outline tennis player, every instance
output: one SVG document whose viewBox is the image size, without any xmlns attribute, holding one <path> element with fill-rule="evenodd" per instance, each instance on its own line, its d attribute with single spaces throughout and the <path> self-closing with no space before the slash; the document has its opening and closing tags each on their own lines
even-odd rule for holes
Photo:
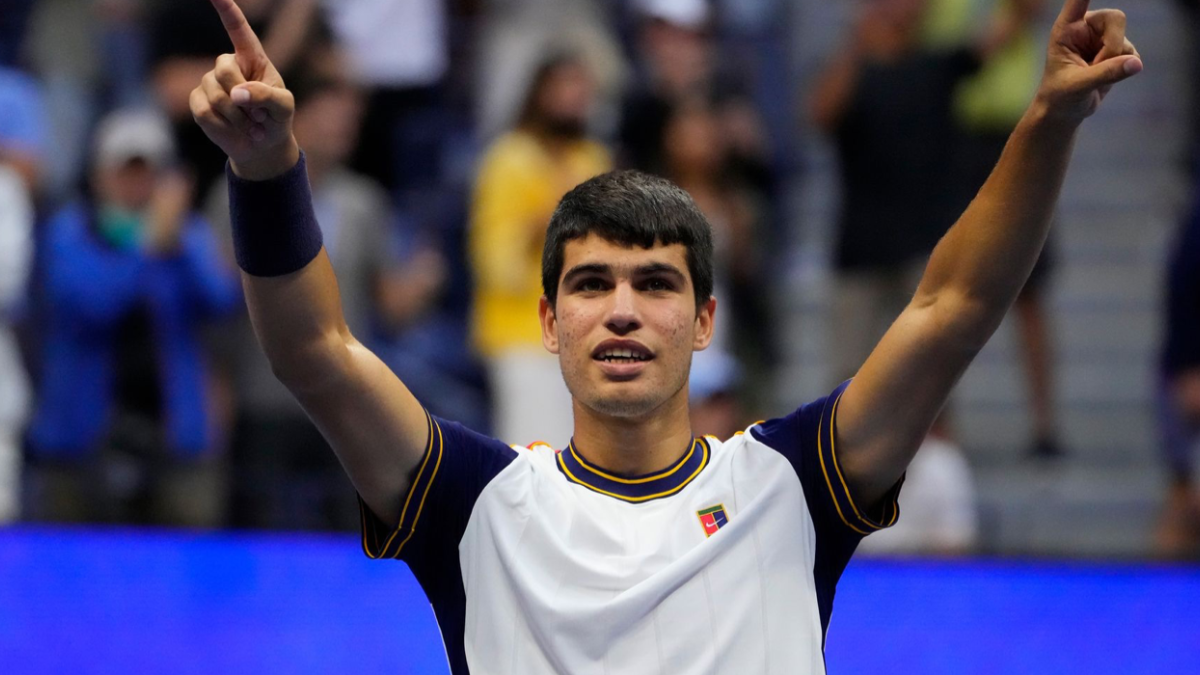
<svg viewBox="0 0 1200 675">
<path fill-rule="evenodd" d="M 292 136 L 293 99 L 233 0 L 212 0 L 234 44 L 192 94 L 191 109 L 208 136 L 227 153 L 235 244 L 254 328 L 272 366 L 331 443 L 361 497 L 364 551 L 373 558 L 398 558 L 409 565 L 433 605 L 454 674 L 822 673 L 824 640 L 837 581 L 860 538 L 897 520 L 896 498 L 903 473 L 955 382 L 1004 317 L 1039 255 L 1080 123 L 1095 111 L 1110 87 L 1143 69 L 1118 10 L 1087 11 L 1088 0 L 1068 0 L 1053 29 L 1041 88 L 980 195 L 936 248 L 916 295 L 853 379 L 825 397 L 728 439 L 694 438 L 689 425 L 687 383 L 692 353 L 709 345 L 714 323 L 712 240 L 708 223 L 685 192 L 665 181 L 635 172 L 606 173 L 580 185 L 564 196 L 548 227 L 543 256 L 544 297 L 537 308 L 546 349 L 558 355 L 574 406 L 574 438 L 563 448 L 510 446 L 429 414 L 392 372 L 348 332 L 340 310 L 337 284 L 313 213 L 301 150 Z"/>
</svg>

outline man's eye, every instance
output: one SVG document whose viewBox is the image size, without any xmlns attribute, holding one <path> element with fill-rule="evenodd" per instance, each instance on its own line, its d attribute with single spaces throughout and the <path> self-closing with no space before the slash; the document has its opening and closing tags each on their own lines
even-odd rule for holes
<svg viewBox="0 0 1200 675">
<path fill-rule="evenodd" d="M 577 291 L 590 292 L 603 290 L 603 284 L 601 280 L 593 278 L 591 279 L 586 279 L 580 282 L 577 287 Z"/>
<path fill-rule="evenodd" d="M 646 288 L 651 291 L 668 291 L 673 290 L 673 285 L 666 280 L 658 278 L 647 281 Z"/>
</svg>

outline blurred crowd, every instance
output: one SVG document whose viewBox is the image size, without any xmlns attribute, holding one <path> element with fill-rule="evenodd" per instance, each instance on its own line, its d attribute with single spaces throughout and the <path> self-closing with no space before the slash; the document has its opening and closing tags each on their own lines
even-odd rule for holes
<svg viewBox="0 0 1200 675">
<path fill-rule="evenodd" d="M 808 123 L 829 137 L 838 156 L 843 193 L 831 263 L 835 279 L 830 363 L 837 379 L 849 378 L 912 294 L 927 256 L 983 183 L 1036 88 L 1043 48 L 1034 29 L 1050 9 L 1043 0 L 869 0 L 808 90 L 797 87 L 791 48 L 803 16 L 786 0 L 238 0 L 296 100 L 295 133 L 305 152 L 316 208 L 350 328 L 390 366 L 430 410 L 517 445 L 541 441 L 563 448 L 571 435 L 570 401 L 555 358 L 543 351 L 536 314 L 543 233 L 559 197 L 581 180 L 615 168 L 636 168 L 666 176 L 688 190 L 711 221 L 718 244 L 716 289 L 723 318 L 713 350 L 697 355 L 691 380 L 695 432 L 723 436 L 775 413 L 783 334 L 777 295 L 794 224 L 788 198 Z M 274 377 L 253 336 L 232 256 L 223 156 L 191 119 L 188 97 L 219 54 L 232 51 L 219 20 L 205 0 L 6 0 L 0 19 L 0 521 L 157 523 L 201 527 L 352 529 L 359 523 L 353 492 L 320 434 Z M 1172 324 L 1163 360 L 1163 414 L 1176 510 L 1164 520 L 1164 536 L 1183 548 L 1200 543 L 1200 502 L 1188 471 L 1200 413 L 1198 215 L 1186 219 L 1170 276 Z M 879 536 L 879 548 L 968 552 L 979 537 L 970 476 L 947 411 L 913 465 L 902 501 L 910 531 Z M 1031 411 L 1030 456 L 1050 459 L 1066 453 L 1054 410 L 1052 345 L 1044 297 L 1056 262 L 1052 241 L 1016 308 Z M 1197 4 L 1181 0 L 1181 14 L 1197 25 Z"/>
</svg>

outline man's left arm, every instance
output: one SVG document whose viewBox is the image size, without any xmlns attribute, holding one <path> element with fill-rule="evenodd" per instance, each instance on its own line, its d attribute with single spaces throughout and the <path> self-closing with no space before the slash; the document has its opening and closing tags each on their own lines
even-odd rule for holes
<svg viewBox="0 0 1200 675">
<path fill-rule="evenodd" d="M 1036 98 L 1013 133 L 994 172 L 971 205 L 935 249 L 914 298 L 885 335 L 842 396 L 836 419 L 838 458 L 855 500 L 866 507 L 875 504 L 900 478 L 962 373 L 994 332 L 1022 288 L 1041 251 L 1067 167 L 1079 124 L 1094 112 L 1112 85 L 1141 71 L 1142 64 L 1132 44 L 1125 37 L 1125 16 L 1116 10 L 1087 11 L 1088 0 L 1068 0 L 1052 30 L 1045 71 Z"/>
</svg>

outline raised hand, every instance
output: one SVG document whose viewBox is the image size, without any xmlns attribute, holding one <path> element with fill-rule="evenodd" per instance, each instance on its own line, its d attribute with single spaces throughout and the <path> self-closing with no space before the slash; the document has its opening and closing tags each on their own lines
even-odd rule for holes
<svg viewBox="0 0 1200 675">
<path fill-rule="evenodd" d="M 299 149 L 291 130 L 295 106 L 293 95 L 287 90 L 279 73 L 267 56 L 258 38 L 233 0 L 210 0 L 220 17 L 234 48 L 234 52 L 217 57 L 215 68 L 204 75 L 199 86 L 191 92 L 190 106 L 194 118 L 209 138 L 229 156 L 235 173 L 248 180 L 264 180 L 283 173 L 295 165 L 299 157 Z"/>
<path fill-rule="evenodd" d="M 1141 72 L 1143 65 L 1135 46 L 1126 38 L 1126 18 L 1123 12 L 1111 9 L 1088 11 L 1089 0 L 1067 0 L 1052 30 L 1044 74 L 1038 93 L 1038 101 L 1045 106 L 1047 114 L 1058 120 L 1077 123 L 1094 113 L 1105 96 L 1114 84 Z"/>
</svg>

